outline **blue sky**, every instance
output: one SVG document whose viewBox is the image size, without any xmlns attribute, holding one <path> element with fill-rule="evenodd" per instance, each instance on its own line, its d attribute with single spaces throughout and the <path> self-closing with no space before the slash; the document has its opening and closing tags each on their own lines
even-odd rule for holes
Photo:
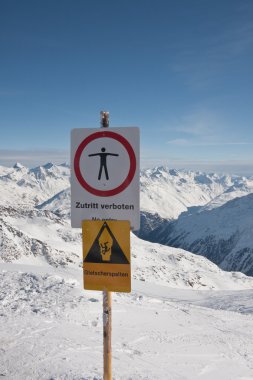
<svg viewBox="0 0 253 380">
<path fill-rule="evenodd" d="M 11 164 L 19 160 L 30 166 L 49 161 L 69 161 L 70 129 L 99 127 L 99 111 L 107 109 L 110 113 L 110 127 L 139 126 L 141 130 L 141 162 L 143 167 L 166 163 L 172 167 L 182 167 L 203 170 L 253 174 L 253 2 L 249 0 L 130 0 L 126 1 L 77 0 L 11 1 L 0 2 L 0 124 L 1 128 L 0 151 L 0 164 Z"/>
</svg>

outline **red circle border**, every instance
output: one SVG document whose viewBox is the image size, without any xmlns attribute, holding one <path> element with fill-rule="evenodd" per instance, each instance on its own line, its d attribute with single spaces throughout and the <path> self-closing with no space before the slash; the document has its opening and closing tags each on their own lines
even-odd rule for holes
<svg viewBox="0 0 253 380">
<path fill-rule="evenodd" d="M 129 142 L 121 135 L 117 133 L 110 131 L 102 131 L 100 132 L 96 132 L 90 135 L 84 139 L 78 147 L 74 157 L 74 169 L 76 177 L 81 186 L 90 193 L 97 196 L 107 197 L 116 195 L 125 190 L 129 186 L 133 179 L 136 171 L 136 157 L 133 149 Z M 94 140 L 100 138 L 106 138 L 104 137 L 114 139 L 121 143 L 125 148 L 129 156 L 130 162 L 130 166 L 128 174 L 125 180 L 117 187 L 113 189 L 109 190 L 99 190 L 89 185 L 84 179 L 80 169 L 80 159 L 83 151 L 88 144 Z"/>
</svg>

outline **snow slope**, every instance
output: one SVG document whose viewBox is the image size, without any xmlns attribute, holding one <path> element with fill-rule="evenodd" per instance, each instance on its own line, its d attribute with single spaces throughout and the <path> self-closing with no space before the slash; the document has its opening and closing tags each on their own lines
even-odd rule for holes
<svg viewBox="0 0 253 380">
<path fill-rule="evenodd" d="M 119 380 L 194 380 L 198 379 L 205 380 L 250 380 L 253 376 L 253 291 L 206 291 L 182 290 L 140 281 L 134 281 L 132 294 L 113 293 L 112 317 L 113 325 L 112 352 L 113 378 Z M 0 264 L 1 289 L 0 294 L 0 312 L 1 322 L 0 326 L 1 346 L 0 376 L 7 379 L 19 380 L 101 380 L 103 372 L 102 317 L 102 293 L 82 290 L 80 270 L 71 270 L 9 264 Z"/>
<path fill-rule="evenodd" d="M 70 218 L 71 200 L 70 196 L 71 198 L 70 188 L 68 188 L 56 194 L 51 198 L 47 200 L 39 205 L 37 205 L 37 209 L 52 211 L 53 212 L 57 215 L 66 218 Z"/>
<path fill-rule="evenodd" d="M 71 228 L 68 220 L 63 219 L 48 211 L 38 210 L 19 210 L 7 208 L 0 208 L 1 216 L 0 242 L 1 254 L 0 260 L 4 262 L 17 262 L 22 263 L 24 258 L 26 263 L 37 258 L 42 265 L 48 263 L 57 267 L 64 267 L 68 266 L 77 267 L 82 265 L 82 250 L 81 230 Z M 215 265 L 203 257 L 197 256 L 185 251 L 143 241 L 132 234 L 133 277 L 138 279 L 181 288 L 208 289 L 238 289 L 249 288 L 253 286 L 253 279 L 238 273 L 227 273 L 222 271 Z"/>
<path fill-rule="evenodd" d="M 249 195 L 231 200 L 220 207 L 210 209 L 205 207 L 198 209 L 198 212 L 188 213 L 183 214 L 172 224 L 164 225 L 163 229 L 154 231 L 153 233 L 161 243 L 176 247 L 180 247 L 205 256 L 225 270 L 238 270 L 249 275 L 253 275 L 253 241 L 252 237 L 253 223 L 253 193 Z"/>
</svg>

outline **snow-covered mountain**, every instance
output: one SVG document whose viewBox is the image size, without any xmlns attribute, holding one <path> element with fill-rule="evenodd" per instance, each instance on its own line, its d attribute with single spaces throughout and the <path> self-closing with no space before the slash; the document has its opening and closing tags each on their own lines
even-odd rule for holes
<svg viewBox="0 0 253 380">
<path fill-rule="evenodd" d="M 182 212 L 188 211 L 189 208 L 195 206 L 203 206 L 209 204 L 209 207 L 216 207 L 221 205 L 232 199 L 246 195 L 253 192 L 253 177 L 248 178 L 244 177 L 225 175 L 209 174 L 198 172 L 179 170 L 172 170 L 166 167 L 157 167 L 153 169 L 142 170 L 140 178 L 141 188 L 141 210 L 146 213 L 157 214 L 164 219 L 171 220 L 177 219 Z"/>
<path fill-rule="evenodd" d="M 82 267 L 82 247 L 81 230 L 71 228 L 68 220 L 58 217 L 52 212 L 33 209 L 29 210 L 1 207 L 0 247 L 1 251 L 0 261 L 5 262 L 44 265 L 52 265 L 56 267 Z M 132 235 L 133 278 L 136 279 L 179 288 L 208 289 L 240 289 L 253 287 L 253 279 L 238 273 L 230 273 L 224 272 L 215 265 L 205 258 L 192 254 L 181 249 L 172 248 L 144 241 Z"/>
<path fill-rule="evenodd" d="M 253 227 L 253 193 L 249 195 L 231 200 L 219 207 L 211 208 L 207 206 L 181 214 L 177 220 L 172 223 L 165 222 L 150 233 L 150 239 L 171 246 L 184 248 L 194 253 L 203 255 L 227 271 L 237 270 L 252 276 L 253 274 L 253 239 L 252 235 Z"/>
<path fill-rule="evenodd" d="M 142 171 L 140 179 L 141 185 L 141 229 L 138 236 L 151 241 L 183 248 L 189 251 L 204 255 L 226 270 L 238 270 L 248 274 L 252 274 L 252 255 L 253 243 L 250 235 L 251 219 L 249 208 L 251 197 L 247 198 L 247 205 L 242 198 L 253 193 L 253 178 L 235 176 L 211 174 L 180 170 L 172 170 L 165 167 L 159 167 Z M 49 218 L 48 226 L 54 218 L 54 223 L 68 223 L 70 215 L 70 197 L 69 178 L 70 170 L 67 164 L 55 165 L 50 163 L 30 170 L 19 163 L 12 168 L 0 167 L 0 183 L 2 215 L 9 215 L 9 219 L 5 217 L 2 232 L 4 237 L 2 241 L 13 245 L 13 254 L 20 251 L 17 239 L 8 238 L 8 231 L 13 228 L 24 226 L 32 230 L 41 223 L 46 224 Z M 234 214 L 230 216 L 230 201 L 238 198 L 244 206 L 239 206 Z M 39 243 L 31 240 L 24 245 L 33 253 Z M 33 222 L 23 216 L 33 214 Z M 38 233 L 35 239 L 42 241 Z M 45 253 L 49 249 L 47 244 L 44 248 Z M 59 244 L 54 249 L 61 251 Z M 65 256 L 58 253 L 64 262 Z M 197 222 L 195 220 L 200 224 L 192 231 Z M 227 222 L 230 226 L 228 235 Z M 70 256 L 77 253 L 73 251 Z M 19 219 L 22 214 L 24 219 Z M 15 223 L 20 220 L 18 226 Z M 15 217 L 10 217 L 14 213 Z"/>
<path fill-rule="evenodd" d="M 81 261 L 80 251 L 81 231 L 71 228 L 68 222 L 47 211 L 42 211 L 34 209 L 25 209 L 5 207 L 0 206 L 1 215 L 0 236 L 0 247 L 1 251 L 0 259 L 4 262 L 13 262 L 25 258 L 29 261 L 39 256 L 43 261 L 56 266 L 62 265 L 63 266 L 72 263 L 79 265 Z"/>
<path fill-rule="evenodd" d="M 181 213 L 187 211 L 190 207 L 194 207 L 207 205 L 210 208 L 218 207 L 232 199 L 246 195 L 253 192 L 253 178 L 235 176 L 212 174 L 180 170 L 173 170 L 166 167 L 158 167 L 153 169 L 148 169 L 141 171 L 140 178 L 140 198 L 142 215 L 148 219 L 152 226 L 152 215 L 158 215 L 161 219 L 172 220 L 177 219 Z M 55 212 L 59 215 L 69 215 L 70 203 L 70 189 L 65 189 L 57 194 L 53 194 L 52 198 L 47 200 L 38 206 L 39 208 Z"/>
<path fill-rule="evenodd" d="M 237 270 L 253 276 L 253 240 L 251 231 L 253 226 L 252 210 L 253 198 L 253 177 L 246 177 L 199 173 L 189 171 L 171 170 L 162 167 L 142 172 L 141 180 L 142 186 L 142 206 L 141 228 L 137 235 L 151 241 L 182 248 L 195 253 L 205 256 L 225 270 Z"/>
<path fill-rule="evenodd" d="M 68 188 L 56 194 L 51 198 L 50 198 L 44 202 L 36 206 L 37 209 L 46 210 L 50 211 L 61 217 L 70 218 L 71 201 L 71 197 L 70 188 Z"/>
<path fill-rule="evenodd" d="M 140 197 L 142 214 L 146 216 L 159 215 L 159 217 L 168 220 L 176 220 L 181 213 L 187 211 L 190 207 L 194 207 L 208 205 L 209 208 L 218 207 L 232 199 L 246 195 L 253 192 L 253 178 L 235 176 L 212 174 L 180 170 L 173 170 L 166 167 L 160 167 L 153 169 L 147 169 L 142 171 L 140 177 L 140 185 L 141 193 Z M 63 191 L 42 203 L 39 207 L 43 209 L 53 211 L 60 215 L 69 215 L 70 203 L 70 189 L 64 189 Z"/>
<path fill-rule="evenodd" d="M 57 165 L 50 163 L 31 169 L 24 167 L 22 164 L 18 163 L 11 168 L 0 167 L 0 193 L 1 191 L 0 205 L 19 206 L 32 206 L 45 201 L 53 196 L 57 193 L 69 187 L 70 168 L 67 164 Z"/>
</svg>

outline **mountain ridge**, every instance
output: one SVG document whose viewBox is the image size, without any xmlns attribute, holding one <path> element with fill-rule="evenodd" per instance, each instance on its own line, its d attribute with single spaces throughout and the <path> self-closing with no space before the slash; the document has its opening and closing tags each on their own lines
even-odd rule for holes
<svg viewBox="0 0 253 380">
<path fill-rule="evenodd" d="M 251 260 L 253 246 L 250 232 L 251 228 L 251 216 L 249 212 L 251 208 L 253 189 L 253 177 L 221 175 L 213 173 L 207 174 L 200 172 L 170 169 L 166 167 L 157 167 L 141 171 L 140 177 L 142 210 L 141 214 L 142 226 L 138 236 L 150 241 L 178 247 L 205 256 L 226 270 L 239 270 L 252 275 Z M 9 220 L 5 219 L 5 223 L 16 224 L 15 220 L 11 218 L 11 209 L 16 210 L 16 221 L 19 219 L 17 215 L 25 215 L 29 210 L 39 218 L 37 222 L 45 223 L 46 218 L 66 221 L 68 230 L 70 214 L 70 192 L 69 183 L 70 169 L 67 164 L 57 165 L 49 163 L 29 170 L 21 164 L 16 164 L 11 168 L 0 167 L 0 186 L 2 197 L 0 202 L 1 210 L 9 207 Z M 230 206 L 238 203 L 237 199 L 242 201 L 231 217 L 229 212 Z M 215 231 L 214 227 L 218 225 L 219 216 L 223 213 L 220 229 Z M 243 197 L 249 196 L 247 204 L 243 207 Z M 202 220 L 193 231 L 190 227 L 195 225 L 197 220 Z M 232 227 L 226 235 L 228 229 L 226 223 L 231 223 Z M 31 230 L 35 228 L 33 224 L 29 222 Z M 68 233 L 68 239 L 72 239 L 72 233 Z M 25 219 L 16 226 L 20 228 Z M 33 243 L 26 243 L 31 247 Z M 245 214 L 249 215 L 245 220 Z M 244 224 L 244 228 L 238 228 Z"/>
</svg>

